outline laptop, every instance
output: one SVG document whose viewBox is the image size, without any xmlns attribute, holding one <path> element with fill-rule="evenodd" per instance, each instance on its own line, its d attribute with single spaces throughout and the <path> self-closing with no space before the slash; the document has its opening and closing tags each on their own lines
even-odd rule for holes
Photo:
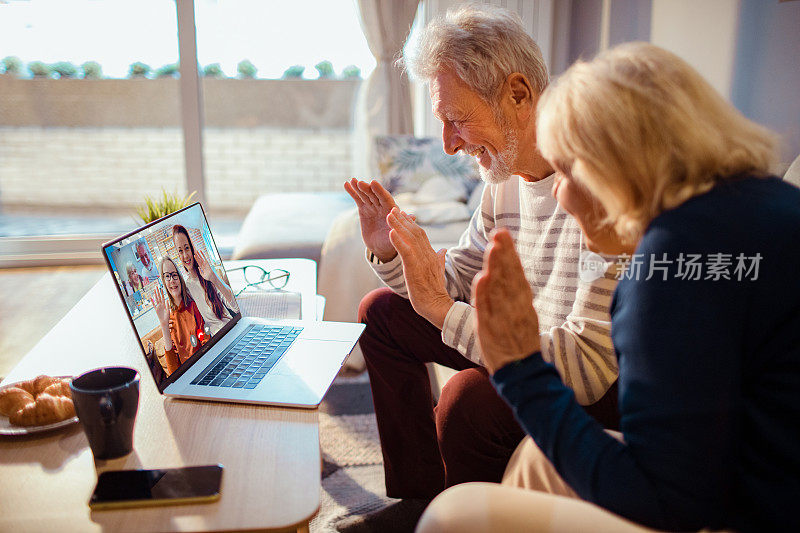
<svg viewBox="0 0 800 533">
<path fill-rule="evenodd" d="M 179 398 L 275 405 L 308 408 L 317 407 L 364 329 L 364 324 L 269 318 L 243 317 L 224 268 L 201 204 L 194 204 L 102 245 L 103 254 L 154 380 L 163 395 Z"/>
</svg>

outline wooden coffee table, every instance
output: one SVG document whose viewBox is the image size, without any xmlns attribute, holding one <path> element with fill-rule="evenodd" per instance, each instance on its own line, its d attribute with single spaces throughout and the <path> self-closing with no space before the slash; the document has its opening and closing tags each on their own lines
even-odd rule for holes
<svg viewBox="0 0 800 533">
<path fill-rule="evenodd" d="M 76 375 L 98 366 L 121 365 L 135 367 L 141 374 L 140 402 L 134 437 L 134 451 L 123 458 L 95 462 L 79 424 L 48 433 L 0 438 L 0 531 L 207 531 L 236 530 L 307 531 L 308 522 L 319 507 L 320 479 L 320 456 L 317 411 L 224 403 L 165 399 L 156 388 L 110 276 L 106 274 L 34 348 L 3 382 L 10 383 L 45 373 L 51 375 Z M 87 504 L 99 473 L 106 470 L 144 468 L 164 468 L 218 463 L 224 466 L 220 501 L 208 504 L 171 506 L 108 511 L 91 511 Z M 312 316 L 316 289 L 316 263 L 303 259 L 252 260 L 266 269 L 283 268 L 292 272 L 291 288 L 303 292 L 304 316 Z"/>
</svg>

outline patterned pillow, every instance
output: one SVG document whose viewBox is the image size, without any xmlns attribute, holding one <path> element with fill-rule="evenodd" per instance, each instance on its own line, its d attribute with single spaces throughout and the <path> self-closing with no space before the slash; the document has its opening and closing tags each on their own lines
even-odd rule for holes
<svg viewBox="0 0 800 533">
<path fill-rule="evenodd" d="M 481 181 L 477 165 L 473 158 L 460 152 L 452 157 L 443 151 L 441 140 L 433 137 L 417 138 L 410 136 L 379 136 L 375 138 L 377 162 L 382 184 L 393 194 L 408 192 L 416 192 L 423 183 L 433 176 L 443 176 L 453 182 L 455 186 L 462 187 L 466 199 Z"/>
</svg>

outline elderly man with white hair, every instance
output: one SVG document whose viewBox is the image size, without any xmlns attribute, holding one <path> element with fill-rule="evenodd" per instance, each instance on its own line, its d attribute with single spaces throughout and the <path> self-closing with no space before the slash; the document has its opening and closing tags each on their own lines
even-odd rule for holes
<svg viewBox="0 0 800 533">
<path fill-rule="evenodd" d="M 587 411 L 607 427 L 616 427 L 616 395 L 617 361 L 610 339 L 609 305 L 616 282 L 614 269 L 585 280 L 578 276 L 581 254 L 603 242 L 606 251 L 615 249 L 611 231 L 590 227 L 585 234 L 550 193 L 556 186 L 552 166 L 537 152 L 535 111 L 538 98 L 549 82 L 547 70 L 538 46 L 525 31 L 518 16 L 497 7 L 468 5 L 432 22 L 424 28 L 417 53 L 403 59 L 412 75 L 428 84 L 435 116 L 443 122 L 442 142 L 446 153 L 464 152 L 476 156 L 485 185 L 481 204 L 456 247 L 434 252 L 423 229 L 397 207 L 391 196 L 378 182 L 349 181 L 344 187 L 357 204 L 368 262 L 388 287 L 371 292 L 361 303 L 358 317 L 368 326 L 360 341 L 369 373 L 384 460 L 387 495 L 404 501 L 365 518 L 341 525 L 343 530 L 378 530 L 389 524 L 411 528 L 428 502 L 447 487 L 470 481 L 500 481 L 509 459 L 524 435 L 512 412 L 491 386 L 477 339 L 469 291 L 474 277 L 481 269 L 483 253 L 495 229 L 507 228 L 516 244 L 539 316 L 539 331 L 543 359 L 553 365 Z M 432 361 L 460 370 L 446 385 L 435 409 L 425 364 Z M 569 201 L 589 205 L 590 197 L 581 190 L 573 190 Z"/>
</svg>

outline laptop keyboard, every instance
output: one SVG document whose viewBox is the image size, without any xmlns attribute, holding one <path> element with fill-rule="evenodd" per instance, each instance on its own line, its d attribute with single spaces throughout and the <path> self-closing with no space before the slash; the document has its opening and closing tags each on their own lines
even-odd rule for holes
<svg viewBox="0 0 800 533">
<path fill-rule="evenodd" d="M 254 389 L 289 348 L 303 329 L 298 327 L 282 326 L 251 325 L 194 379 L 190 384 L 197 385 Z"/>
</svg>

